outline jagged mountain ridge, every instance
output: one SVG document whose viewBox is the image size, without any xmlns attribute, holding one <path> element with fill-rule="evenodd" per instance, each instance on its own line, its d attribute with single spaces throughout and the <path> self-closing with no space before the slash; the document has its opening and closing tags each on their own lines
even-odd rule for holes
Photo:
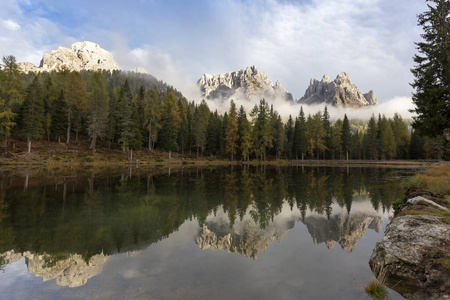
<svg viewBox="0 0 450 300">
<path fill-rule="evenodd" d="M 58 49 L 44 55 L 38 67 L 31 63 L 27 62 L 18 63 L 19 68 L 25 73 L 32 72 L 36 72 L 34 73 L 56 71 L 66 67 L 70 71 L 93 70 L 106 70 L 111 71 L 120 69 L 113 57 L 111 53 L 101 48 L 98 44 L 87 41 L 82 42 L 73 43 L 70 48 L 60 47 Z"/>
<path fill-rule="evenodd" d="M 258 100 L 261 98 L 280 98 L 289 101 L 293 100 L 292 94 L 287 91 L 279 81 L 274 84 L 267 76 L 265 73 L 259 71 L 254 65 L 240 70 L 223 74 L 203 74 L 197 83 L 202 93 L 202 96 L 208 99 L 220 99 L 243 98 L 247 100 Z"/>
<path fill-rule="evenodd" d="M 307 105 L 325 103 L 334 106 L 358 108 L 369 106 L 377 105 L 378 101 L 373 90 L 369 91 L 368 93 L 364 94 L 352 83 L 349 76 L 344 71 L 338 75 L 334 81 L 330 81 L 330 78 L 326 75 L 324 75 L 321 81 L 315 79 L 311 79 L 309 87 L 307 88 L 303 97 L 298 101 Z"/>
</svg>

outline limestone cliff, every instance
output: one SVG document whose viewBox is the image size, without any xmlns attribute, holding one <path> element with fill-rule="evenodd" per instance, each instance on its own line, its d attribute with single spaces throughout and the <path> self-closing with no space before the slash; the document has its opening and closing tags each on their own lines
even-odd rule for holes
<svg viewBox="0 0 450 300">
<path fill-rule="evenodd" d="M 327 75 L 324 75 L 321 81 L 315 79 L 311 79 L 310 84 L 306 91 L 304 96 L 299 101 L 300 103 L 309 104 L 316 104 L 325 103 L 329 105 L 336 106 L 356 108 L 359 108 L 378 104 L 378 101 L 373 91 L 369 91 L 368 93 L 364 94 L 352 83 L 349 77 L 346 73 L 340 73 L 333 82 Z"/>
<path fill-rule="evenodd" d="M 208 99 L 221 99 L 225 100 L 233 98 L 242 98 L 246 100 L 258 100 L 262 98 L 293 100 L 292 94 L 286 91 L 286 90 L 278 80 L 275 84 L 264 74 L 266 73 L 261 72 L 254 66 L 224 74 L 205 74 L 199 79 L 197 83 L 201 90 L 202 96 Z"/>
<path fill-rule="evenodd" d="M 60 47 L 58 49 L 44 55 L 40 63 L 39 67 L 27 62 L 18 64 L 20 69 L 25 73 L 32 72 L 45 72 L 56 71 L 65 68 L 71 71 L 92 70 L 107 70 L 111 71 L 119 68 L 111 53 L 103 49 L 98 44 L 91 42 L 86 41 L 82 42 L 73 43 L 70 48 Z"/>
</svg>

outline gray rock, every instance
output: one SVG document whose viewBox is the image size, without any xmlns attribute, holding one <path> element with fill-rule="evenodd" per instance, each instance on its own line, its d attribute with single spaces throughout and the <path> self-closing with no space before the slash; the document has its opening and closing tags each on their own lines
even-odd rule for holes
<svg viewBox="0 0 450 300">
<path fill-rule="evenodd" d="M 58 49 L 44 55 L 40 63 L 39 68 L 30 63 L 26 62 L 18 64 L 20 69 L 25 73 L 32 72 L 44 72 L 57 71 L 65 68 L 71 71 L 92 70 L 107 70 L 111 71 L 119 68 L 111 53 L 103 49 L 98 44 L 91 42 L 86 41 L 82 42 L 73 43 L 70 48 L 59 47 Z"/>
<path fill-rule="evenodd" d="M 450 299 L 449 294 L 450 290 L 444 286 L 450 278 L 450 270 L 439 259 L 448 260 L 450 252 L 450 224 L 440 217 L 425 215 L 407 215 L 394 218 L 391 223 L 387 226 L 383 240 L 377 243 L 369 262 L 376 277 L 385 277 L 386 285 L 394 289 L 405 297 L 415 299 Z"/>
<path fill-rule="evenodd" d="M 233 98 L 242 98 L 248 100 L 258 100 L 262 98 L 283 99 L 290 101 L 294 100 L 291 93 L 290 95 L 278 80 L 275 84 L 264 74 L 266 73 L 261 72 L 254 66 L 240 70 L 223 74 L 205 74 L 199 79 L 197 83 L 201 90 L 202 96 L 208 99 L 218 99 L 227 100 Z"/>
<path fill-rule="evenodd" d="M 373 91 L 369 91 L 367 94 L 363 94 L 351 81 L 349 77 L 346 73 L 340 73 L 332 83 L 328 76 L 324 75 L 321 81 L 315 79 L 311 79 L 310 84 L 306 91 L 304 96 L 298 102 L 303 103 L 310 105 L 315 104 L 325 103 L 333 106 L 337 106 L 357 108 L 378 104 L 378 101 Z"/>
</svg>

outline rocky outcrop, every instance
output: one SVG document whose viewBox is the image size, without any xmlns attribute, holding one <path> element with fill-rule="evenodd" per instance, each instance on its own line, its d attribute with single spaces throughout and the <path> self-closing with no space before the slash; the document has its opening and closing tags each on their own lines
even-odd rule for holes
<svg viewBox="0 0 450 300">
<path fill-rule="evenodd" d="M 311 79 L 310 84 L 306 91 L 304 96 L 299 101 L 300 103 L 309 104 L 318 104 L 323 103 L 334 106 L 357 108 L 379 104 L 378 101 L 373 91 L 369 91 L 368 93 L 364 94 L 352 83 L 349 77 L 346 73 L 340 73 L 333 82 L 327 75 L 324 75 L 321 81 L 315 79 Z"/>
<path fill-rule="evenodd" d="M 58 49 L 44 55 L 40 63 L 39 67 L 27 62 L 18 64 L 20 69 L 25 73 L 32 72 L 47 72 L 60 70 L 66 68 L 71 71 L 92 70 L 107 70 L 111 71 L 119 68 L 111 53 L 103 49 L 98 44 L 91 42 L 86 41 L 82 42 L 73 43 L 70 48 L 60 47 Z"/>
<path fill-rule="evenodd" d="M 69 255 L 69 257 L 64 259 L 56 260 L 51 256 L 47 254 L 37 255 L 29 252 L 17 253 L 12 250 L 0 255 L 1 258 L 8 264 L 15 262 L 24 257 L 29 272 L 33 273 L 37 276 L 42 277 L 43 281 L 55 279 L 56 283 L 62 286 L 77 287 L 86 284 L 88 279 L 102 272 L 103 264 L 110 258 L 102 253 L 91 257 L 87 263 L 82 256 L 77 254 Z"/>
<path fill-rule="evenodd" d="M 201 90 L 202 96 L 208 99 L 220 99 L 225 100 L 233 98 L 242 98 L 246 100 L 258 100 L 262 98 L 275 99 L 293 100 L 292 94 L 286 91 L 286 90 L 278 80 L 275 84 L 267 77 L 265 73 L 261 72 L 254 66 L 245 69 L 227 73 L 225 74 L 205 74 L 199 79 L 197 83 Z"/>
<path fill-rule="evenodd" d="M 304 222 L 306 225 L 315 245 L 323 243 L 331 250 L 337 241 L 344 251 L 351 252 L 354 250 L 358 242 L 369 229 L 375 230 L 376 232 L 380 231 L 383 220 L 381 216 L 370 215 L 366 213 L 357 212 L 350 214 L 337 214 L 333 216 L 328 220 L 324 217 L 320 216 L 312 216 L 305 218 Z"/>
<path fill-rule="evenodd" d="M 430 203 L 430 199 L 422 200 L 417 196 L 411 199 L 405 199 L 403 208 L 386 228 L 383 240 L 377 243 L 369 262 L 375 276 L 384 278 L 385 284 L 409 299 L 450 299 L 450 215 L 448 207 L 444 207 L 440 204 Z"/>
</svg>

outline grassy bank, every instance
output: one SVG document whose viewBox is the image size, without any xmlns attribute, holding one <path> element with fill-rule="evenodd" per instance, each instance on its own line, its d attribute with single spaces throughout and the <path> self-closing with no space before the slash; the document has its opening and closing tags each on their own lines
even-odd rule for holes
<svg viewBox="0 0 450 300">
<path fill-rule="evenodd" d="M 450 163 L 446 162 L 438 164 L 431 168 L 427 169 L 420 173 L 415 174 L 414 176 L 405 181 L 404 185 L 406 189 L 415 188 L 419 188 L 441 194 L 443 196 L 450 196 Z"/>
</svg>

